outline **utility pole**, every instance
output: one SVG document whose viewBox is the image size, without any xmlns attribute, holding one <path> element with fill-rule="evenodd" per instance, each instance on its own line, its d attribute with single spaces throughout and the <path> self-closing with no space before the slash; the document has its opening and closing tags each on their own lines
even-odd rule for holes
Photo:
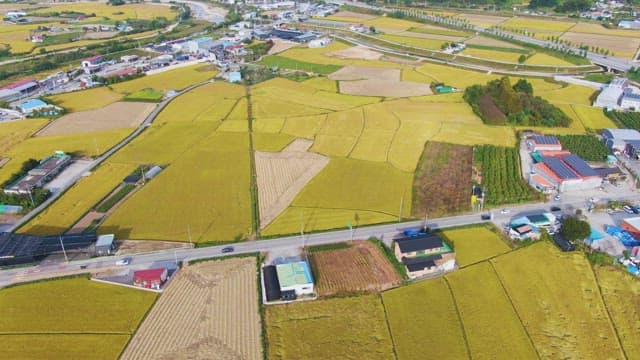
<svg viewBox="0 0 640 360">
<path fill-rule="evenodd" d="M 300 234 L 302 242 L 302 246 L 303 250 L 305 246 L 304 231 L 303 213 L 303 210 L 301 210 L 300 217 L 300 223 L 301 227 L 300 228 Z"/>
<path fill-rule="evenodd" d="M 426 210 L 425 211 L 424 226 L 423 225 L 424 229 L 425 234 L 426 233 L 428 229 L 428 214 Z"/>
<path fill-rule="evenodd" d="M 62 238 L 62 234 L 61 236 L 60 234 L 59 239 L 63 253 L 65 258 L 65 262 L 69 263 L 65 248 L 64 247 L 63 241 Z"/>
<path fill-rule="evenodd" d="M 192 246 L 192 239 L 191 235 L 190 224 L 188 224 L 187 228 L 188 232 L 188 236 L 190 245 Z"/>
<path fill-rule="evenodd" d="M 401 197 L 400 203 L 400 207 L 398 217 L 398 222 L 401 222 L 402 220 L 403 203 L 404 201 L 404 193 Z"/>
</svg>

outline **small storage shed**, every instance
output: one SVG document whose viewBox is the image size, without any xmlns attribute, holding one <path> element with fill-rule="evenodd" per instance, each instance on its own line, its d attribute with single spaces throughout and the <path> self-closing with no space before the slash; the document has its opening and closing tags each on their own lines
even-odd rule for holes
<svg viewBox="0 0 640 360">
<path fill-rule="evenodd" d="M 95 252 L 97 256 L 102 256 L 111 255 L 113 250 L 115 249 L 115 238 L 114 234 L 108 234 L 104 235 L 99 235 L 96 242 L 95 248 Z"/>
</svg>

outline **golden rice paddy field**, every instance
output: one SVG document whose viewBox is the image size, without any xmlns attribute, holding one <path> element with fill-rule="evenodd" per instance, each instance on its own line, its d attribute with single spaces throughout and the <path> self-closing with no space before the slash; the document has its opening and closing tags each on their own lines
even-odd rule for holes
<svg viewBox="0 0 640 360">
<path fill-rule="evenodd" d="M 546 358 L 572 357 L 585 358 L 596 358 L 604 354 L 611 358 L 624 358 L 616 333 L 607 313 L 598 285 L 588 262 L 582 253 L 562 253 L 551 243 L 539 243 L 519 251 L 509 253 L 491 260 L 500 280 L 509 296 L 540 356 Z M 545 262 L 545 266 L 537 266 L 535 271 L 527 271 L 541 262 Z"/>
<path fill-rule="evenodd" d="M 47 8 L 35 10 L 29 13 L 40 14 L 55 12 L 73 11 L 88 14 L 95 14 L 96 18 L 101 18 L 105 17 L 113 20 L 136 19 L 152 19 L 156 17 L 165 17 L 171 19 L 177 13 L 168 6 L 157 4 L 127 4 L 116 7 L 110 6 L 105 3 L 83 3 L 79 2 L 71 4 L 51 4 Z"/>
<path fill-rule="evenodd" d="M 115 233 L 119 238 L 130 239 L 157 239 L 187 241 L 190 235 L 193 242 L 207 242 L 246 238 L 251 228 L 251 209 L 248 137 L 246 133 L 228 133 L 214 132 L 195 144 L 176 159 L 159 175 L 138 191 L 115 211 L 100 228 L 100 232 Z"/>
<path fill-rule="evenodd" d="M 69 112 L 76 112 L 97 109 L 118 101 L 122 99 L 122 95 L 113 91 L 107 87 L 98 87 L 85 90 L 55 95 L 48 97 L 48 99 L 57 105 L 64 108 Z"/>
<path fill-rule="evenodd" d="M 626 354 L 636 354 L 640 349 L 640 339 L 637 335 L 640 330 L 640 284 L 629 274 L 623 272 L 619 269 L 613 269 L 609 267 L 595 267 L 595 272 L 604 301 Z"/>
<path fill-rule="evenodd" d="M 0 321 L 0 339 L 3 344 L 3 357 L 14 359 L 72 358 L 113 359 L 118 357 L 148 310 L 154 303 L 156 294 L 150 292 L 94 282 L 84 277 L 77 277 L 26 284 L 0 290 L 0 303 L 3 315 Z"/>
<path fill-rule="evenodd" d="M 26 139 L 43 127 L 49 122 L 45 119 L 31 119 L 27 121 L 22 121 L 0 122 L 0 151 L 1 157 L 5 157 L 5 156 L 10 148 Z"/>
<path fill-rule="evenodd" d="M 112 90 L 124 94 L 129 94 L 147 88 L 152 88 L 159 91 L 176 90 L 182 90 L 190 85 L 205 81 L 211 78 L 217 74 L 217 70 L 211 65 L 192 65 L 147 76 L 129 81 L 118 83 L 111 86 Z"/>
<path fill-rule="evenodd" d="M 536 351 L 507 294 L 490 263 L 484 262 L 473 266 L 453 272 L 445 277 L 454 298 L 465 331 L 467 343 L 472 358 L 481 358 L 528 359 L 537 357 Z M 509 343 L 508 347 L 503 345 Z"/>
<path fill-rule="evenodd" d="M 534 65 L 542 65 L 565 66 L 574 66 L 574 64 L 561 59 L 557 57 L 552 56 L 542 53 L 536 53 L 527 59 L 523 64 Z"/>
<path fill-rule="evenodd" d="M 12 159 L 0 169 L 0 182 L 3 182 L 20 169 L 23 163 L 31 158 L 39 160 L 49 155 L 58 150 L 83 156 L 95 156 L 101 154 L 132 132 L 133 129 L 119 129 L 113 130 L 87 133 L 83 134 L 62 135 L 42 136 L 29 138 L 15 145 L 4 155 Z"/>
<path fill-rule="evenodd" d="M 486 59 L 504 62 L 511 63 L 517 63 L 519 58 L 522 54 L 511 52 L 500 51 L 471 48 L 467 48 L 460 54 L 464 55 L 482 59 Z"/>
<path fill-rule="evenodd" d="M 382 303 L 376 295 L 365 295 L 357 297 L 336 298 L 309 302 L 303 302 L 267 307 L 265 316 L 267 337 L 269 345 L 268 355 L 269 359 L 323 359 L 338 358 L 347 354 L 355 354 L 359 357 L 373 360 L 394 358 L 393 346 L 386 322 Z M 350 312 L 350 316 L 344 315 Z"/>
<path fill-rule="evenodd" d="M 469 358 L 470 354 L 466 345 L 465 334 L 456 307 L 456 303 L 444 278 L 439 278 L 421 282 L 384 292 L 382 296 L 390 329 L 398 359 L 419 359 L 425 355 L 425 349 L 429 349 L 429 356 L 435 358 L 445 358 L 460 359 Z M 437 323 L 445 326 L 420 326 L 426 323 Z M 416 311 L 416 309 L 429 309 L 429 311 Z"/>
<path fill-rule="evenodd" d="M 471 227 L 444 231 L 443 234 L 456 251 L 456 260 L 459 266 L 463 267 L 501 255 L 511 250 L 507 243 L 494 232 L 490 229 L 484 226 L 475 226 Z"/>
<path fill-rule="evenodd" d="M 108 163 L 101 166 L 89 176 L 81 179 L 65 193 L 65 195 L 39 214 L 26 225 L 18 230 L 22 233 L 38 235 L 56 235 L 65 232 L 76 222 L 90 209 L 96 205 L 115 188 L 122 183 L 123 179 L 132 173 L 136 168 L 133 164 L 118 164 Z"/>
</svg>

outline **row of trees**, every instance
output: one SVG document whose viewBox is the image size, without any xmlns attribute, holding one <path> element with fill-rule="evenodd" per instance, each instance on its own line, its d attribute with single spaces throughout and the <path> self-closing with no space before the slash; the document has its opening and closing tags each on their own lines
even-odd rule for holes
<svg viewBox="0 0 640 360">
<path fill-rule="evenodd" d="M 481 167 L 482 175 L 482 185 L 485 190 L 485 205 L 497 205 L 511 203 L 517 203 L 532 200 L 536 196 L 534 192 L 523 180 L 521 176 L 519 153 L 517 148 L 498 147 L 491 145 L 484 145 L 474 147 L 474 162 Z"/>
<path fill-rule="evenodd" d="M 558 138 L 563 148 L 575 154 L 588 161 L 604 161 L 608 154 L 608 150 L 605 144 L 593 135 L 559 135 Z"/>
<path fill-rule="evenodd" d="M 623 126 L 622 127 L 632 129 L 640 130 L 640 113 L 636 112 L 627 112 L 609 111 L 605 111 L 605 114 L 615 122 Z"/>
<path fill-rule="evenodd" d="M 533 87 L 528 81 L 521 79 L 512 87 L 508 76 L 488 82 L 486 86 L 474 85 L 465 89 L 464 99 L 469 103 L 476 114 L 482 118 L 485 123 L 492 124 L 508 124 L 528 126 L 568 127 L 572 120 L 558 108 L 541 98 L 533 96 Z"/>
</svg>

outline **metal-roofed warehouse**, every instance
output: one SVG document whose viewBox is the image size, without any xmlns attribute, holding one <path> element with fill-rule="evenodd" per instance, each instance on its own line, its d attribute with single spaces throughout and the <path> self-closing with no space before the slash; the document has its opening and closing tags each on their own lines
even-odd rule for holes
<svg viewBox="0 0 640 360">
<path fill-rule="evenodd" d="M 624 152 L 627 142 L 635 140 L 640 140 L 640 134 L 637 130 L 629 129 L 605 129 L 602 133 L 603 140 L 609 149 L 614 152 Z"/>
<path fill-rule="evenodd" d="M 263 267 L 263 278 L 266 300 L 267 302 L 281 300 L 281 294 L 280 285 L 275 265 L 269 265 Z"/>
<path fill-rule="evenodd" d="M 549 191 L 549 184 L 552 184 L 555 190 L 562 192 L 569 191 L 591 189 L 598 187 L 602 184 L 602 178 L 600 174 L 592 168 L 581 158 L 574 154 L 570 154 L 557 157 L 543 157 L 541 161 L 535 164 L 533 167 L 534 172 L 529 175 L 529 183 L 534 187 L 543 191 Z"/>
<path fill-rule="evenodd" d="M 91 234 L 48 236 L 43 237 L 24 234 L 5 233 L 0 233 L 0 266 L 5 266 L 30 263 L 38 261 L 45 257 L 54 253 L 59 253 L 63 251 L 63 245 L 66 252 L 89 251 L 91 246 L 96 242 L 97 236 L 95 233 Z"/>
<path fill-rule="evenodd" d="M 562 150 L 562 146 L 557 137 L 548 135 L 535 135 L 527 138 L 527 144 L 530 150 L 535 151 L 558 151 Z"/>
</svg>

